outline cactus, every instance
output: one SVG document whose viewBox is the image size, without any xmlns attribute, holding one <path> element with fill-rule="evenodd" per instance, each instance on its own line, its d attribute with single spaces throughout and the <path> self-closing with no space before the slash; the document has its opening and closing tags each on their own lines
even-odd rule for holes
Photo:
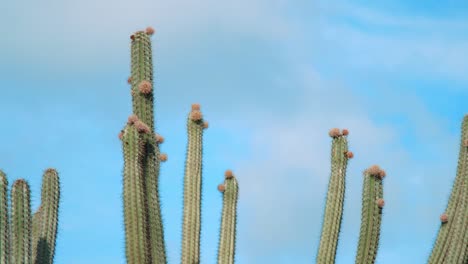
<svg viewBox="0 0 468 264">
<path fill-rule="evenodd" d="M 356 257 L 356 264 L 365 264 L 374 263 L 376 258 L 379 241 L 382 210 L 384 205 L 382 180 L 386 173 L 376 165 L 374 165 L 364 171 L 364 178 L 362 200 L 362 213 L 360 233 L 358 247 L 358 251 Z"/>
<path fill-rule="evenodd" d="M 218 190 L 223 193 L 223 207 L 221 224 L 219 241 L 218 256 L 218 264 L 233 264 L 235 259 L 235 249 L 236 227 L 237 218 L 236 215 L 238 195 L 238 186 L 237 181 L 233 175 L 232 171 L 228 170 L 225 173 L 225 183 L 218 186 Z"/>
<path fill-rule="evenodd" d="M 320 242 L 316 262 L 325 264 L 334 263 L 338 241 L 342 218 L 345 187 L 345 178 L 348 159 L 353 157 L 352 152 L 348 152 L 348 147 L 347 138 L 348 132 L 346 129 L 341 132 L 338 128 L 334 128 L 329 131 L 329 135 L 333 138 L 332 143 L 331 160 L 331 175 L 328 187 L 328 191 L 326 201 L 325 211 Z"/>
<path fill-rule="evenodd" d="M 461 136 L 461 140 L 457 172 L 456 177 L 448 203 L 447 208 L 440 218 L 441 225 L 428 262 L 430 264 L 441 264 L 445 263 L 456 264 L 464 264 L 468 263 L 468 115 L 466 115 L 462 121 Z"/>
<path fill-rule="evenodd" d="M 119 135 L 123 145 L 124 162 L 123 181 L 123 196 L 125 231 L 125 245 L 127 264 L 162 264 L 167 262 L 160 202 L 159 195 L 159 181 L 160 161 L 167 161 L 167 155 L 160 153 L 159 146 L 164 140 L 161 136 L 155 133 L 155 126 L 153 105 L 154 99 L 152 53 L 150 36 L 154 33 L 154 29 L 149 27 L 144 31 L 138 31 L 131 36 L 131 76 L 126 81 L 131 85 L 132 105 L 133 114 L 129 117 L 126 125 Z M 202 164 L 202 131 L 208 127 L 208 123 L 204 121 L 198 104 L 193 104 L 187 121 L 188 139 L 185 168 L 184 187 L 183 235 L 181 260 L 183 264 L 195 264 L 200 263 L 201 202 Z M 230 223 L 229 228 L 235 225 L 235 219 L 225 219 Z M 222 229 L 221 233 L 231 233 L 235 231 Z M 231 255 L 234 256 L 232 243 Z"/>
<path fill-rule="evenodd" d="M 11 194 L 11 219 L 8 218 L 8 205 L 7 192 L 8 182 L 5 174 L 0 170 L 0 264 L 14 263 L 35 264 L 52 264 L 54 257 L 58 222 L 59 186 L 59 180 L 57 172 L 53 169 L 47 169 L 44 174 L 42 182 L 42 187 L 41 204 L 37 212 L 32 218 L 31 212 L 29 184 L 23 179 L 16 180 L 13 184 Z"/>
</svg>

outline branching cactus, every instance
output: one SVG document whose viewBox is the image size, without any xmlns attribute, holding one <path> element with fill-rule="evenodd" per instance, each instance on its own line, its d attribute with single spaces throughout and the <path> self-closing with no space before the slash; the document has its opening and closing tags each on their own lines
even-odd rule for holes
<svg viewBox="0 0 468 264">
<path fill-rule="evenodd" d="M 28 183 L 23 179 L 16 180 L 13 184 L 11 194 L 11 219 L 8 218 L 8 205 L 7 192 L 8 182 L 5 174 L 0 170 L 0 264 L 16 263 L 33 264 L 52 264 L 54 258 L 58 221 L 58 210 L 60 191 L 58 173 L 53 169 L 47 169 L 44 174 L 42 184 L 41 204 L 33 219 L 31 212 L 30 197 L 30 189 Z"/>
<path fill-rule="evenodd" d="M 329 136 L 332 137 L 331 164 L 331 175 L 328 187 L 328 191 L 326 201 L 324 217 L 320 242 L 316 262 L 319 264 L 327 264 L 334 263 L 335 261 L 336 252 L 341 224 L 343 211 L 343 207 L 345 188 L 345 179 L 348 160 L 353 157 L 353 153 L 348 150 L 348 145 L 347 140 L 348 130 L 344 129 L 341 132 L 338 128 L 334 128 L 329 131 Z"/>
<path fill-rule="evenodd" d="M 357 254 L 356 259 L 356 264 L 373 264 L 376 258 L 379 241 L 382 213 L 382 209 L 384 205 L 382 180 L 386 173 L 375 164 L 364 171 L 364 178 L 362 198 L 362 210 L 360 234 Z"/>
<path fill-rule="evenodd" d="M 229 169 L 225 173 L 225 179 L 224 184 L 221 184 L 218 186 L 218 190 L 223 193 L 223 206 L 221 224 L 219 241 L 218 254 L 218 264 L 234 264 L 235 256 L 236 228 L 237 218 L 236 213 L 237 209 L 238 193 L 238 186 L 237 181 L 233 174 Z"/>
<path fill-rule="evenodd" d="M 429 264 L 464 264 L 468 263 L 468 114 L 463 119 L 461 131 L 461 140 L 458 164 L 456 177 L 448 203 L 446 210 L 440 217 L 441 225 L 429 259 Z"/>
</svg>

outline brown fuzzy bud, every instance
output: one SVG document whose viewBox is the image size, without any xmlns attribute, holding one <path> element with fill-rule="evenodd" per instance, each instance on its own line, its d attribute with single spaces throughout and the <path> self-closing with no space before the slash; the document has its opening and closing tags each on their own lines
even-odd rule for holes
<svg viewBox="0 0 468 264">
<path fill-rule="evenodd" d="M 149 35 L 153 35 L 155 32 L 154 28 L 150 27 L 147 27 L 146 29 L 146 33 Z"/>
<path fill-rule="evenodd" d="M 447 214 L 444 213 L 440 216 L 440 220 L 443 224 L 444 223 L 448 222 L 448 218 Z"/>
<path fill-rule="evenodd" d="M 225 173 L 225 178 L 228 179 L 232 178 L 233 176 L 233 172 L 230 170 L 226 170 Z"/>
<path fill-rule="evenodd" d="M 134 124 L 136 128 L 139 133 L 148 133 L 150 132 L 150 128 L 144 123 L 141 121 L 139 120 L 134 123 Z"/>
<path fill-rule="evenodd" d="M 140 92 L 144 94 L 148 94 L 151 93 L 152 89 L 152 86 L 150 82 L 145 80 L 141 82 L 138 87 Z"/>
<path fill-rule="evenodd" d="M 118 137 L 121 141 L 123 138 L 124 130 L 123 132 L 123 130 L 119 132 L 121 133 L 118 134 Z"/>
<path fill-rule="evenodd" d="M 130 84 L 131 84 L 132 80 L 132 79 L 131 75 L 129 78 L 128 76 L 127 83 Z"/>
<path fill-rule="evenodd" d="M 341 134 L 340 130 L 337 128 L 333 128 L 329 130 L 329 136 L 335 138 L 340 136 Z"/>
<path fill-rule="evenodd" d="M 167 154 L 163 153 L 159 155 L 159 157 L 160 161 L 164 162 L 167 161 L 168 157 Z"/>
<path fill-rule="evenodd" d="M 345 154 L 348 159 L 352 159 L 354 156 L 353 152 L 349 151 L 348 150 Z"/>
<path fill-rule="evenodd" d="M 463 146 L 466 147 L 468 147 L 468 139 L 465 139 L 463 142 Z"/>
<path fill-rule="evenodd" d="M 342 131 L 342 135 L 347 136 L 349 133 L 350 132 L 346 129 L 343 129 Z"/>
<path fill-rule="evenodd" d="M 130 36 L 130 38 L 133 42 L 135 38 L 135 36 L 133 34 Z"/>
<path fill-rule="evenodd" d="M 218 191 L 223 192 L 225 191 L 225 185 L 223 184 L 219 184 L 218 187 Z"/>
<path fill-rule="evenodd" d="M 203 128 L 206 129 L 207 129 L 209 125 L 207 121 L 204 121 L 203 124 Z"/>
<path fill-rule="evenodd" d="M 194 111 L 200 111 L 200 104 L 196 103 L 195 103 L 191 105 L 191 110 Z"/>
<path fill-rule="evenodd" d="M 128 119 L 127 123 L 130 125 L 131 125 L 138 121 L 139 120 L 138 116 L 137 116 L 134 114 L 133 114 L 129 116 Z"/>
<path fill-rule="evenodd" d="M 376 200 L 376 202 L 379 208 L 383 208 L 385 204 L 385 203 L 384 199 L 380 198 Z"/>
<path fill-rule="evenodd" d="M 202 113 L 200 112 L 201 111 L 195 110 L 191 112 L 190 115 L 190 119 L 194 121 L 198 121 L 202 119 Z"/>
<path fill-rule="evenodd" d="M 156 136 L 155 134 L 156 143 L 160 144 L 164 142 L 164 137 L 162 137 L 162 136 L 157 134 Z"/>
<path fill-rule="evenodd" d="M 380 179 L 383 179 L 386 175 L 385 171 L 381 169 L 378 165 L 373 165 L 364 171 L 365 175 L 366 173 L 368 174 L 376 177 Z"/>
</svg>

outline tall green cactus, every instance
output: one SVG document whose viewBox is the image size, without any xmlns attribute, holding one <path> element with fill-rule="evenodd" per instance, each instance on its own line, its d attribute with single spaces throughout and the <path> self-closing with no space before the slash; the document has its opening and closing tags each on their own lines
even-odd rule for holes
<svg viewBox="0 0 468 264">
<path fill-rule="evenodd" d="M 139 31 L 131 36 L 131 75 L 128 79 L 131 89 L 133 114 L 129 117 L 126 127 L 120 132 L 119 137 L 123 142 L 124 164 L 124 172 L 123 201 L 124 207 L 126 258 L 128 264 L 162 264 L 167 263 L 163 227 L 159 197 L 159 179 L 160 161 L 167 161 L 167 155 L 160 153 L 159 144 L 163 142 L 163 138 L 154 132 L 155 126 L 153 105 L 154 101 L 152 55 L 150 36 L 154 33 L 154 29 L 149 27 L 144 31 Z M 208 123 L 204 121 L 198 104 L 193 104 L 187 121 L 188 139 L 185 168 L 184 187 L 183 235 L 181 260 L 182 264 L 200 264 L 201 199 L 202 167 L 202 139 L 203 129 L 208 128 Z M 235 219 L 225 220 L 235 224 Z M 234 246 L 229 254 L 234 255 Z M 229 232 L 234 232 L 222 229 L 222 233 Z"/>
<path fill-rule="evenodd" d="M 384 205 L 382 180 L 386 173 L 376 165 L 374 165 L 364 171 L 364 178 L 362 200 L 362 212 L 360 234 L 356 259 L 356 264 L 370 264 L 375 262 L 379 242 L 382 211 Z"/>
<path fill-rule="evenodd" d="M 451 193 L 446 211 L 440 216 L 441 224 L 428 264 L 464 264 L 468 263 L 468 115 L 466 115 L 462 121 L 461 134 L 461 140 L 456 178 Z"/>
<path fill-rule="evenodd" d="M 348 147 L 347 138 L 348 132 L 346 129 L 341 132 L 338 128 L 334 128 L 329 131 L 329 135 L 333 138 L 332 142 L 331 161 L 331 175 L 329 183 L 323 223 L 319 249 L 317 256 L 316 262 L 320 264 L 325 264 L 334 263 L 338 241 L 342 218 L 345 187 L 345 178 L 348 159 L 353 157 L 352 152 L 348 152 Z"/>
<path fill-rule="evenodd" d="M 236 216 L 238 196 L 238 183 L 231 170 L 227 170 L 225 173 L 225 183 L 218 186 L 218 190 L 223 193 L 223 207 L 221 223 L 219 242 L 218 253 L 218 264 L 234 264 L 235 256 L 235 248 L 236 230 L 237 216 Z"/>
<path fill-rule="evenodd" d="M 59 198 L 60 194 L 58 173 L 53 169 L 47 169 L 44 174 L 42 182 L 42 187 L 41 204 L 34 218 L 31 216 L 30 193 L 30 189 L 28 183 L 23 179 L 16 180 L 13 184 L 11 194 L 11 219 L 8 218 L 8 207 L 7 190 L 8 182 L 5 174 L 0 170 L 0 264 L 18 263 L 31 264 L 52 264 L 54 258 L 58 220 L 58 212 Z M 41 221 L 38 221 L 40 216 Z"/>
</svg>

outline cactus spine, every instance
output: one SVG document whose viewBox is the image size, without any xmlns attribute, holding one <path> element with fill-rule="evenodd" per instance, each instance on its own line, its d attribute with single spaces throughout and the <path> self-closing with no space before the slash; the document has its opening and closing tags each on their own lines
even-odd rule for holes
<svg viewBox="0 0 468 264">
<path fill-rule="evenodd" d="M 236 225 L 237 219 L 236 213 L 237 209 L 238 191 L 238 184 L 236 179 L 232 173 L 229 169 L 225 174 L 225 179 L 224 184 L 220 184 L 217 189 L 223 193 L 223 207 L 221 224 L 219 241 L 218 256 L 218 264 L 234 264 L 235 256 Z"/>
<path fill-rule="evenodd" d="M 345 187 L 345 178 L 348 159 L 352 157 L 352 153 L 348 151 L 347 134 L 348 134 L 347 130 L 343 130 L 343 134 L 338 128 L 330 129 L 329 135 L 333 138 L 332 142 L 331 159 L 331 175 L 328 187 L 328 191 L 326 201 L 325 211 L 319 248 L 316 262 L 320 264 L 325 264 L 334 263 L 342 217 Z"/>
<path fill-rule="evenodd" d="M 468 114 L 463 119 L 461 131 L 461 140 L 458 164 L 456 177 L 448 203 L 447 209 L 441 216 L 441 225 L 431 254 L 429 258 L 429 264 L 441 264 L 445 263 L 456 264 L 464 264 L 468 263 Z"/>
<path fill-rule="evenodd" d="M 4 173 L 0 170 L 0 260 L 0 264 L 18 263 L 29 264 L 51 264 L 53 263 L 58 222 L 59 188 L 59 180 L 57 172 L 53 169 L 47 169 L 44 174 L 42 182 L 42 187 L 41 204 L 33 219 L 31 214 L 30 195 L 30 189 L 28 183 L 23 179 L 16 180 L 13 184 L 11 194 L 11 219 L 8 218 L 7 179 Z"/>
<path fill-rule="evenodd" d="M 181 260 L 181 264 L 191 264 L 200 263 L 200 243 L 201 221 L 202 163 L 202 145 L 204 124 L 199 104 L 194 104 L 187 120 L 188 141 L 185 166 L 184 187 L 184 200 L 183 223 L 182 253 Z"/>
<path fill-rule="evenodd" d="M 360 234 L 356 259 L 356 264 L 373 264 L 376 258 L 379 241 L 382 211 L 384 205 L 382 180 L 385 175 L 385 172 L 375 165 L 364 171 L 364 178 L 362 200 L 362 212 Z"/>
</svg>

